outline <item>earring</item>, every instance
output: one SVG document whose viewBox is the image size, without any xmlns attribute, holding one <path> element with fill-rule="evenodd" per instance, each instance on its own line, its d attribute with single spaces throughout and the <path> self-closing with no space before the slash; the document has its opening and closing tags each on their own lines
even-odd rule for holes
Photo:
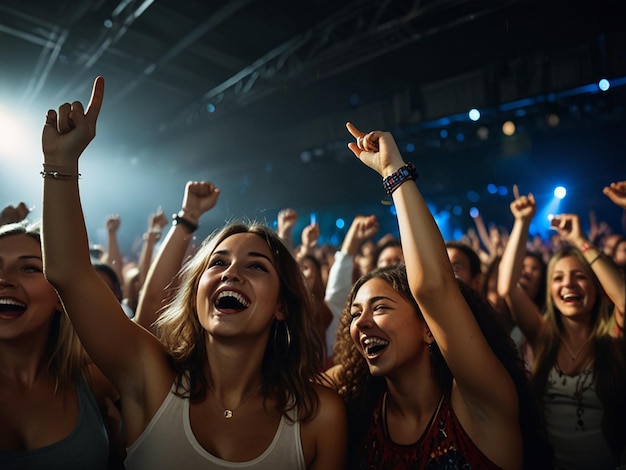
<svg viewBox="0 0 626 470">
<path fill-rule="evenodd" d="M 274 349 L 276 352 L 277 356 L 282 358 L 287 357 L 290 348 L 291 342 L 291 338 L 290 331 L 288 325 L 286 321 L 277 321 L 274 330 Z M 284 352 L 281 352 L 281 349 L 279 345 L 278 333 L 279 325 L 284 325 L 285 331 L 285 340 Z"/>
</svg>

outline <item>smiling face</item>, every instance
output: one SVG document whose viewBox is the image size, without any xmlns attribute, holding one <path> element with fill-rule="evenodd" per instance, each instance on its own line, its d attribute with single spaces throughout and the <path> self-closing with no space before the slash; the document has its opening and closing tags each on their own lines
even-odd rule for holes
<svg viewBox="0 0 626 470">
<path fill-rule="evenodd" d="M 414 306 L 401 295 L 385 280 L 378 278 L 371 278 L 360 287 L 351 304 L 350 313 L 352 320 L 350 326 L 350 335 L 358 350 L 366 360 L 372 375 L 389 377 L 403 370 L 417 366 L 421 359 L 429 361 L 427 350 L 428 330 L 425 323 L 416 311 Z"/>
<path fill-rule="evenodd" d="M 228 237 L 218 244 L 209 259 L 208 264 L 199 281 L 196 300 L 196 308 L 201 325 L 212 336 L 232 337 L 238 335 L 258 335 L 263 333 L 267 334 L 274 318 L 283 319 L 280 310 L 279 293 L 280 289 L 278 273 L 274 264 L 272 253 L 266 241 L 256 234 L 250 233 L 237 233 Z"/>
<path fill-rule="evenodd" d="M 549 282 L 551 297 L 554 306 L 561 314 L 564 317 L 575 319 L 589 317 L 596 301 L 597 291 L 593 281 L 578 257 L 574 256 L 565 256 L 555 262 L 550 274 Z"/>
<path fill-rule="evenodd" d="M 44 278 L 41 248 L 39 243 L 29 235 L 23 234 L 7 235 L 0 238 L 0 340 L 13 340 L 22 338 L 26 335 L 39 335 L 47 339 L 50 324 L 56 309 L 60 309 L 60 303 L 55 290 Z"/>
</svg>

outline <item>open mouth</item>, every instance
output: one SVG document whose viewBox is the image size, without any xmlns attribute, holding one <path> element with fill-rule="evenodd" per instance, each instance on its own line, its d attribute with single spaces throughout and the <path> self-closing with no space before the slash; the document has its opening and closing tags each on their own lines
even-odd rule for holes
<svg viewBox="0 0 626 470">
<path fill-rule="evenodd" d="M 577 295 L 569 293 L 568 294 L 562 295 L 561 298 L 565 303 L 573 303 L 582 301 L 582 296 Z"/>
<path fill-rule="evenodd" d="M 362 343 L 363 348 L 368 358 L 373 358 L 379 356 L 389 343 L 389 342 L 380 338 L 376 337 L 368 337 L 363 340 Z"/>
<path fill-rule="evenodd" d="M 250 302 L 241 294 L 237 292 L 233 291 L 225 290 L 218 294 L 215 300 L 215 307 L 219 310 L 224 313 L 230 313 L 239 312 L 245 309 L 249 306 Z"/>
<path fill-rule="evenodd" d="M 18 316 L 22 314 L 26 311 L 27 306 L 23 303 L 11 298 L 0 298 L 0 315 L 11 316 Z"/>
</svg>

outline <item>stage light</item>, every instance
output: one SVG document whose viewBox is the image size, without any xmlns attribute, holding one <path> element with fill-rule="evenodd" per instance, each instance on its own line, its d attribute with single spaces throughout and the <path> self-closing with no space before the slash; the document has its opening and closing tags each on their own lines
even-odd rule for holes
<svg viewBox="0 0 626 470">
<path fill-rule="evenodd" d="M 462 132 L 458 132 L 455 137 L 457 141 L 457 142 L 461 143 L 465 140 L 465 136 Z"/>
<path fill-rule="evenodd" d="M 414 152 L 415 148 L 415 145 L 412 143 L 408 143 L 406 146 L 406 151 L 409 152 Z"/>
<path fill-rule="evenodd" d="M 345 223 L 344 219 L 340 218 L 338 218 L 337 220 L 336 218 L 335 224 L 338 229 L 343 229 L 345 225 Z"/>
<path fill-rule="evenodd" d="M 607 91 L 610 87 L 610 82 L 606 79 L 602 79 L 598 82 L 598 86 L 601 91 Z"/>
<path fill-rule="evenodd" d="M 565 197 L 567 192 L 565 187 L 561 186 L 559 186 L 554 189 L 554 197 L 561 200 Z"/>
<path fill-rule="evenodd" d="M 471 109 L 468 114 L 470 120 L 474 121 L 475 122 L 479 120 L 481 116 L 481 115 L 480 111 L 474 108 L 475 109 Z"/>
<path fill-rule="evenodd" d="M 487 190 L 489 194 L 496 194 L 498 191 L 498 189 L 496 185 L 492 183 L 491 183 L 487 185 Z"/>
<path fill-rule="evenodd" d="M 207 106 L 207 112 L 212 113 L 214 113 L 216 110 L 216 108 L 214 104 L 213 103 L 209 103 Z"/>
<path fill-rule="evenodd" d="M 477 218 L 480 214 L 479 210 L 475 207 L 471 207 L 473 208 L 470 208 L 469 213 L 472 218 Z"/>
<path fill-rule="evenodd" d="M 502 128 L 502 132 L 507 136 L 511 136 L 515 133 L 516 129 L 516 128 L 515 124 L 511 121 L 507 121 L 503 124 Z"/>
<path fill-rule="evenodd" d="M 439 134 L 442 139 L 446 139 L 448 136 L 448 131 L 445 129 L 441 129 Z"/>
</svg>

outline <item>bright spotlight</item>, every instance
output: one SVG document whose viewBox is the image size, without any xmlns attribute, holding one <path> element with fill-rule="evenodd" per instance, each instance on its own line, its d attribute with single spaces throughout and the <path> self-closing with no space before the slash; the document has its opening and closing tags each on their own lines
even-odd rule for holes
<svg viewBox="0 0 626 470">
<path fill-rule="evenodd" d="M 468 112 L 469 119 L 475 122 L 479 120 L 481 115 L 479 110 L 478 110 L 474 108 Z"/>
<path fill-rule="evenodd" d="M 559 186 L 555 188 L 554 193 L 554 197 L 556 197 L 558 199 L 563 199 L 566 195 L 567 192 L 564 186 Z"/>
<path fill-rule="evenodd" d="M 473 208 L 470 208 L 469 213 L 472 218 L 477 218 L 480 214 L 479 210 L 475 207 L 471 207 Z"/>
<path fill-rule="evenodd" d="M 340 218 L 337 218 L 335 224 L 338 229 L 340 229 L 344 228 L 345 224 L 345 223 L 344 219 Z"/>
<path fill-rule="evenodd" d="M 607 91 L 610 87 L 610 82 L 606 79 L 602 79 L 598 82 L 598 86 L 601 91 Z"/>
<path fill-rule="evenodd" d="M 23 144 L 30 139 L 21 122 L 8 112 L 0 108 L 0 156 L 4 156 L 7 157 L 19 154 L 22 149 Z"/>
</svg>

